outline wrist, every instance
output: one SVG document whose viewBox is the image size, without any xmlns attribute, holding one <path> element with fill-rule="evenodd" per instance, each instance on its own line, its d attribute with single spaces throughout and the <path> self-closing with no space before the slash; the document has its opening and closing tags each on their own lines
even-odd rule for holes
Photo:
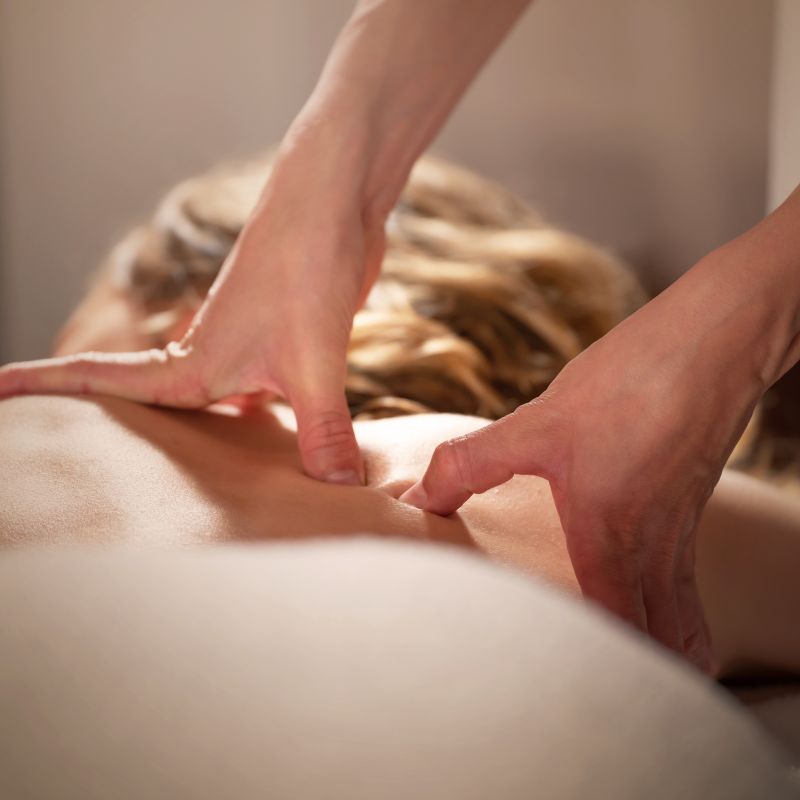
<svg viewBox="0 0 800 800">
<path fill-rule="evenodd" d="M 357 192 L 362 215 L 374 226 L 381 224 L 395 205 L 416 159 L 430 143 L 473 78 L 528 4 L 529 0 L 505 0 L 499 3 L 488 0 L 466 3 L 461 0 L 362 0 L 357 6 L 337 39 L 309 101 L 293 125 L 291 140 L 322 137 L 331 155 L 348 174 L 347 187 Z"/>
<path fill-rule="evenodd" d="M 367 92 L 357 96 L 350 87 L 321 90 L 319 86 L 290 127 L 281 145 L 280 155 L 291 160 L 303 159 L 315 165 L 318 185 L 326 184 L 337 196 L 339 201 L 357 209 L 366 227 L 382 227 L 399 198 L 418 153 L 413 141 L 406 137 L 397 120 L 393 120 L 391 110 L 372 103 Z"/>
<path fill-rule="evenodd" d="M 353 97 L 349 91 L 323 92 L 316 91 L 291 124 L 280 144 L 270 182 L 282 186 L 282 195 L 293 187 L 300 190 L 303 205 L 313 204 L 318 201 L 328 208 L 328 215 L 358 216 L 365 228 L 382 228 L 405 185 L 407 171 L 398 176 L 393 176 L 380 166 L 385 160 L 386 147 L 377 144 L 383 140 L 379 115 L 373 113 L 365 99 Z"/>
<path fill-rule="evenodd" d="M 800 354 L 800 232 L 800 187 L 777 209 L 750 230 L 714 251 L 709 258 L 712 266 L 737 288 L 741 304 L 748 303 L 754 307 L 751 316 L 755 326 L 751 334 L 764 351 L 764 379 L 768 387 L 796 363 Z"/>
<path fill-rule="evenodd" d="M 701 260 L 690 273 L 697 273 L 699 300 L 707 307 L 704 313 L 708 325 L 728 330 L 733 353 L 741 360 L 743 368 L 756 372 L 764 391 L 776 381 L 797 361 L 797 342 L 800 331 L 800 312 L 795 286 L 800 266 L 794 258 L 785 258 L 769 246 L 770 231 L 757 226 L 742 236 L 722 246 Z"/>
<path fill-rule="evenodd" d="M 251 218 L 253 223 L 266 214 L 307 220 L 317 228 L 345 231 L 352 231 L 354 224 L 364 225 L 364 163 L 354 139 L 356 127 L 350 123 L 343 124 L 328 113 L 307 105 L 290 126 L 277 148 L 269 176 Z"/>
</svg>

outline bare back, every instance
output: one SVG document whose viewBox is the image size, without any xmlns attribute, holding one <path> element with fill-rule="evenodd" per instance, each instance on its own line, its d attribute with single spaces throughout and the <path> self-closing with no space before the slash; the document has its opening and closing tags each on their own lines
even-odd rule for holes
<svg viewBox="0 0 800 800">
<path fill-rule="evenodd" d="M 221 409 L 202 412 L 169 411 L 110 398 L 30 396 L 0 402 L 0 544 L 99 542 L 171 546 L 230 541 L 252 541 L 359 533 L 433 540 L 482 549 L 493 556 L 565 586 L 576 586 L 546 481 L 524 475 L 470 501 L 459 514 L 443 519 L 407 506 L 396 499 L 421 473 L 437 443 L 485 424 L 485 420 L 455 415 L 425 415 L 356 423 L 356 433 L 365 456 L 367 487 L 357 488 L 327 485 L 304 476 L 297 453 L 292 416 L 285 408 L 245 415 Z"/>
</svg>

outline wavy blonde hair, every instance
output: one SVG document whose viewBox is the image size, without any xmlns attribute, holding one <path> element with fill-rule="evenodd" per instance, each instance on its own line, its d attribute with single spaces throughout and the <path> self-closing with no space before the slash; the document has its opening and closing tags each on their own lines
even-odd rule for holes
<svg viewBox="0 0 800 800">
<path fill-rule="evenodd" d="M 354 419 L 432 411 L 462 413 L 497 418 L 543 391 L 565 363 L 643 303 L 645 295 L 630 269 L 610 252 L 547 224 L 522 199 L 478 175 L 429 156 L 419 160 L 387 225 L 387 248 L 381 274 L 363 309 L 356 315 L 348 354 L 347 397 Z M 176 322 L 197 310 L 257 200 L 272 165 L 271 155 L 241 163 L 229 164 L 182 183 L 169 192 L 150 221 L 131 232 L 110 254 L 102 275 L 142 311 L 144 322 L 139 325 L 153 347 L 164 344 Z"/>
</svg>

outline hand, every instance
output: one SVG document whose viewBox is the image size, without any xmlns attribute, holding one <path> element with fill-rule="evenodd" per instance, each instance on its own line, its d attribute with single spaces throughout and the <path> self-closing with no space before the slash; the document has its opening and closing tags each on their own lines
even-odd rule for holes
<svg viewBox="0 0 800 800">
<path fill-rule="evenodd" d="M 384 250 L 383 223 L 400 194 L 414 162 L 436 134 L 462 93 L 528 4 L 528 0 L 464 4 L 458 0 L 411 4 L 402 0 L 360 1 L 335 43 L 311 97 L 292 124 L 258 209 L 248 223 L 186 337 L 160 350 L 119 355 L 86 354 L 36 363 L 10 365 L 0 371 L 0 397 L 21 392 L 98 392 L 172 406 L 195 408 L 230 395 L 272 393 L 282 396 L 295 408 L 302 464 L 311 476 L 353 484 L 363 481 L 363 469 L 344 396 L 346 350 L 354 314 L 377 276 Z"/>
<path fill-rule="evenodd" d="M 438 447 L 422 480 L 400 498 L 422 509 L 443 515 L 455 511 L 472 495 L 503 483 L 514 474 L 535 474 L 548 479 L 565 534 L 571 560 L 583 593 L 708 671 L 712 669 L 710 639 L 694 575 L 696 525 L 730 452 L 765 387 L 754 362 L 748 356 L 753 308 L 733 299 L 730 276 L 723 281 L 715 265 L 703 264 L 569 363 L 543 395 L 495 423 Z"/>
<path fill-rule="evenodd" d="M 344 394 L 347 347 L 354 315 L 378 274 L 384 251 L 383 224 L 365 225 L 355 194 L 348 195 L 324 149 L 290 145 L 283 148 L 257 208 L 241 234 L 212 289 L 185 337 L 161 350 L 120 354 L 92 353 L 7 366 L 0 370 L 0 397 L 18 393 L 87 392 L 113 395 L 143 402 L 183 408 L 199 408 L 229 396 L 270 393 L 284 398 L 293 406 L 297 418 L 299 447 L 304 467 L 310 476 L 329 481 L 352 484 L 363 483 L 363 467 Z"/>
</svg>

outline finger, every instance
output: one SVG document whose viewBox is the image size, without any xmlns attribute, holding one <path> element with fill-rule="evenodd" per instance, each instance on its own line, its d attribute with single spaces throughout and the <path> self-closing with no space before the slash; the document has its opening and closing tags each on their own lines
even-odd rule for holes
<svg viewBox="0 0 800 800">
<path fill-rule="evenodd" d="M 688 659 L 700 669 L 710 675 L 715 675 L 718 670 L 718 665 L 712 649 L 712 643 L 709 629 L 698 590 L 695 573 L 695 538 L 693 534 L 680 554 L 676 579 L 678 608 L 683 636 L 682 649 Z"/>
<path fill-rule="evenodd" d="M 676 588 L 675 572 L 672 559 L 668 559 L 668 563 L 647 571 L 642 577 L 643 593 L 647 622 L 647 631 L 652 637 L 677 654 L 684 655 L 684 637 L 679 610 Z"/>
<path fill-rule="evenodd" d="M 183 368 L 184 360 L 177 349 L 169 347 L 164 350 L 154 350 L 129 353 L 89 353 L 8 365 L 0 369 L 0 397 L 32 393 L 91 393 L 111 395 L 141 402 L 194 407 L 207 404 L 208 400 L 198 381 L 192 379 L 187 370 Z"/>
<path fill-rule="evenodd" d="M 297 421 L 299 450 L 304 469 L 309 476 L 328 482 L 351 485 L 363 485 L 365 481 L 364 467 L 360 452 L 353 430 L 352 421 L 343 390 L 335 394 L 297 397 L 290 394 L 288 398 L 294 410 Z"/>
<path fill-rule="evenodd" d="M 567 545 L 574 571 L 584 597 L 602 606 L 617 617 L 629 623 L 644 633 L 648 632 L 648 622 L 641 579 L 636 562 L 627 548 L 614 547 L 614 540 L 605 528 L 590 520 L 586 524 L 576 523 L 580 531 L 577 536 L 569 532 L 567 536 Z"/>
<path fill-rule="evenodd" d="M 458 509 L 473 494 L 483 492 L 507 481 L 515 474 L 536 474 L 547 477 L 552 442 L 548 427 L 546 412 L 533 404 L 527 404 L 508 416 L 474 432 L 443 443 L 436 448 L 423 478 L 401 496 L 400 500 L 432 513 L 447 515 Z"/>
</svg>

